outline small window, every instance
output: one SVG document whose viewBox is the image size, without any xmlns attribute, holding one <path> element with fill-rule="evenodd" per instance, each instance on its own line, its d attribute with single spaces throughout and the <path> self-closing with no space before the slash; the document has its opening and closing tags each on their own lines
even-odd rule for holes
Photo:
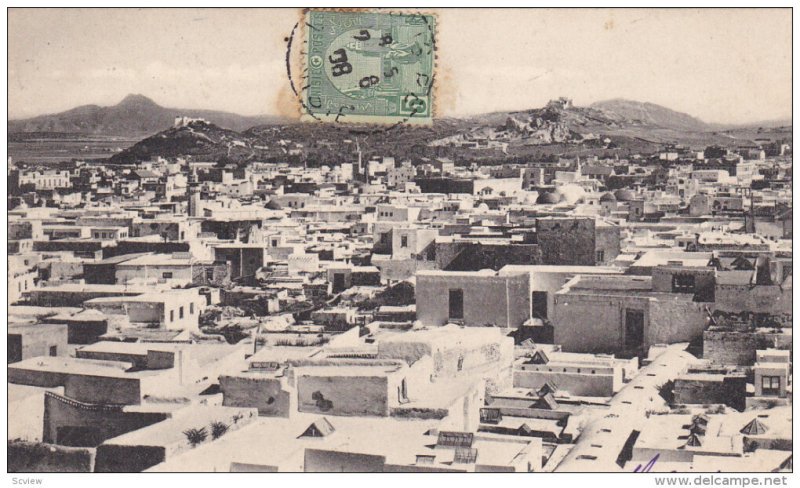
<svg viewBox="0 0 800 488">
<path fill-rule="evenodd" d="M 163 272 L 162 274 L 162 278 L 165 279 L 170 279 L 173 277 L 173 273 L 171 272 Z"/>
<path fill-rule="evenodd" d="M 171 310 L 170 313 L 170 322 L 174 322 L 175 318 L 174 317 L 174 310 Z"/>
<path fill-rule="evenodd" d="M 401 235 L 401 247 L 403 248 L 407 248 L 408 246 L 408 237 L 407 235 L 403 235 L 402 237 Z"/>
<path fill-rule="evenodd" d="M 194 303 L 190 303 L 189 306 L 189 314 L 192 315 L 194 314 Z"/>
<path fill-rule="evenodd" d="M 213 268 L 207 268 L 206 271 L 206 280 L 211 281 L 214 279 L 214 272 Z"/>
<path fill-rule="evenodd" d="M 683 273 L 673 275 L 672 286 L 672 291 L 675 292 L 693 293 L 695 290 L 695 276 L 691 274 Z"/>
<path fill-rule="evenodd" d="M 179 319 L 183 319 L 184 317 L 184 307 L 182 306 L 180 307 L 179 308 Z"/>
<path fill-rule="evenodd" d="M 596 261 L 599 262 L 604 262 L 604 252 L 603 250 L 599 250 L 597 251 L 596 252 Z"/>
<path fill-rule="evenodd" d="M 765 395 L 776 395 L 780 394 L 780 376 L 762 376 L 762 393 Z"/>
<path fill-rule="evenodd" d="M 57 350 L 57 346 L 50 346 L 49 349 L 49 356 L 57 356 L 58 352 Z"/>
</svg>

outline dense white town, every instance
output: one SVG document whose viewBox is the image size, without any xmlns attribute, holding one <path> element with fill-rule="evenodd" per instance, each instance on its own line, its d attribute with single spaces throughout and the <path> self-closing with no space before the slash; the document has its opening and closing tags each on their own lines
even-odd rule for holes
<svg viewBox="0 0 800 488">
<path fill-rule="evenodd" d="M 543 120 L 435 140 L 429 146 L 443 155 L 409 156 L 375 150 L 366 138 L 353 137 L 330 164 L 297 163 L 310 141 L 283 139 L 275 144 L 287 161 L 204 159 L 194 154 L 155 154 L 139 162 L 80 161 L 50 167 L 8 160 L 8 445 L 10 470 L 102 472 L 245 471 L 495 472 L 632 471 L 646 465 L 651 472 L 792 471 L 792 149 L 790 139 L 723 144 L 662 144 L 656 151 L 603 155 L 615 145 L 611 139 L 583 137 L 597 151 L 484 165 L 460 159 L 466 152 L 505 151 L 510 137 L 560 136 Z M 201 132 L 207 121 L 178 116 L 173 130 Z M 267 149 L 229 140 L 227 151 Z"/>
</svg>

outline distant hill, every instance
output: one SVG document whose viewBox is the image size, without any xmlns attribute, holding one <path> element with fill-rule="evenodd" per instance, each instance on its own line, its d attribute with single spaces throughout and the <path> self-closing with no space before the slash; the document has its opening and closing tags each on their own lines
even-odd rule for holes
<svg viewBox="0 0 800 488">
<path fill-rule="evenodd" d="M 679 112 L 656 104 L 622 99 L 612 99 L 591 104 L 589 108 L 597 110 L 616 118 L 623 119 L 630 125 L 652 126 L 676 130 L 695 131 L 708 131 L 713 128 L 704 122 L 685 113 Z"/>
<path fill-rule="evenodd" d="M 477 139 L 488 139 L 508 142 L 507 152 L 513 154 L 528 153 L 530 149 L 557 144 L 576 145 L 596 145 L 608 138 L 618 147 L 626 147 L 635 151 L 655 150 L 659 144 L 676 143 L 700 146 L 715 143 L 725 144 L 730 139 L 715 133 L 716 128 L 692 116 L 653 104 L 620 99 L 599 102 L 586 107 L 574 106 L 568 97 L 550 101 L 545 107 L 520 111 L 502 112 L 472 116 L 461 120 L 468 128 L 433 142 L 437 145 L 456 145 Z"/>
<path fill-rule="evenodd" d="M 152 159 L 158 156 L 171 158 L 181 156 L 193 156 L 202 160 L 219 161 L 228 158 L 232 160 L 246 160 L 254 155 L 251 141 L 238 132 L 222 128 L 213 124 L 197 121 L 178 127 L 173 127 L 146 138 L 127 149 L 112 156 L 108 161 L 113 164 L 129 164 Z"/>
<path fill-rule="evenodd" d="M 206 110 L 166 108 L 159 105 L 143 95 L 128 95 L 117 105 L 105 107 L 94 105 L 85 105 L 64 112 L 17 120 L 9 120 L 8 129 L 9 134 L 37 132 L 129 136 L 141 136 L 154 134 L 172 126 L 175 117 L 179 115 L 205 119 L 218 126 L 237 131 L 241 131 L 256 125 L 282 122 L 281 118 L 269 116 L 243 116 L 226 112 Z"/>
<path fill-rule="evenodd" d="M 355 160 L 357 139 L 366 158 L 390 155 L 398 159 L 412 159 L 446 157 L 462 162 L 507 161 L 525 161 L 548 154 L 564 155 L 597 152 L 605 154 L 611 149 L 622 155 L 654 151 L 666 143 L 678 143 L 700 148 L 713 144 L 750 144 L 757 138 L 786 138 L 785 130 L 761 130 L 741 129 L 725 131 L 686 114 L 653 104 L 614 99 L 587 107 L 574 106 L 568 98 L 550 101 L 545 107 L 519 111 L 499 112 L 458 118 L 450 117 L 437 118 L 431 126 L 397 126 L 387 130 L 376 130 L 374 126 L 357 126 L 345 124 L 299 123 L 263 123 L 238 131 L 222 129 L 220 124 L 196 123 L 186 127 L 168 129 L 145 139 L 113 157 L 113 163 L 130 163 L 166 156 L 191 155 L 196 159 L 242 163 L 248 161 L 293 162 L 315 165 L 336 165 L 348 159 Z"/>
</svg>

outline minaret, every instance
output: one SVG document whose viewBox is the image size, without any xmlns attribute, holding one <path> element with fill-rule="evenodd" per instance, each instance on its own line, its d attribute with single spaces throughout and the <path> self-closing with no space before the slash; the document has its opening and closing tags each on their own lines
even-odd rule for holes
<svg viewBox="0 0 800 488">
<path fill-rule="evenodd" d="M 191 217 L 198 217 L 200 210 L 200 196 L 198 180 L 195 168 L 191 168 L 189 173 L 187 186 L 188 202 L 188 215 Z"/>
<path fill-rule="evenodd" d="M 362 165 L 362 153 L 360 149 L 360 145 L 358 140 L 356 137 L 357 153 L 358 158 L 357 165 L 357 171 L 356 169 L 357 174 L 356 179 L 360 179 L 365 173 L 363 170 Z"/>
</svg>

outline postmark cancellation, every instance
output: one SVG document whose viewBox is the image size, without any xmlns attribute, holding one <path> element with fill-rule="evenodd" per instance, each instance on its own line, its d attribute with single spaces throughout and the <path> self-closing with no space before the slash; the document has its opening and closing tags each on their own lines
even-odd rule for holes
<svg viewBox="0 0 800 488">
<path fill-rule="evenodd" d="M 305 13 L 305 84 L 302 95 L 302 119 L 341 123 L 416 124 L 431 124 L 434 115 L 433 85 L 435 77 L 436 57 L 435 31 L 437 18 L 431 14 L 365 11 L 308 9 Z"/>
</svg>

